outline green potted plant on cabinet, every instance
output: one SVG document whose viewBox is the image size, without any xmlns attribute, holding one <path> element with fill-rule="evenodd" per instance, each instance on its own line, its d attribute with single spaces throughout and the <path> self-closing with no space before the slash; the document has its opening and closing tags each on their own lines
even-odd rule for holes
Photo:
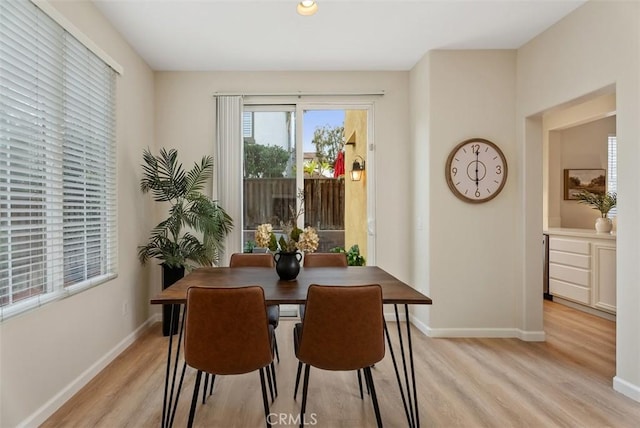
<svg viewBox="0 0 640 428">
<path fill-rule="evenodd" d="M 617 205 L 617 195 L 615 192 L 593 193 L 584 190 L 576 195 L 579 202 L 584 204 L 591 205 L 593 209 L 600 211 L 600 217 L 596 219 L 595 228 L 598 233 L 609 233 L 612 229 L 612 222 L 608 215 L 611 209 Z"/>
<path fill-rule="evenodd" d="M 202 193 L 205 184 L 213 175 L 213 158 L 205 155 L 199 164 L 195 163 L 191 170 L 185 172 L 178 160 L 178 154 L 175 149 L 167 150 L 161 149 L 159 156 L 154 156 L 148 149 L 143 152 L 143 176 L 139 185 L 143 193 L 151 192 L 155 201 L 169 204 L 169 216 L 152 229 L 150 237 L 146 245 L 138 246 L 138 258 L 143 265 L 151 258 L 159 259 L 163 268 L 163 290 L 184 276 L 184 271 L 194 265 L 209 266 L 218 262 L 224 239 L 233 227 L 232 219 L 218 203 Z M 163 334 L 168 335 L 170 328 L 171 307 L 164 307 L 163 312 Z M 177 317 L 174 313 L 174 326 L 171 330 L 173 334 L 177 328 Z"/>
</svg>

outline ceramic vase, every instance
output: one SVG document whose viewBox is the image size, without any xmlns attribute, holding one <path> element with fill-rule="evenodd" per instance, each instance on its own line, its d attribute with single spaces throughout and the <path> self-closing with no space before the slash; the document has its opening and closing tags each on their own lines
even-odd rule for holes
<svg viewBox="0 0 640 428">
<path fill-rule="evenodd" d="M 300 269 L 300 262 L 302 258 L 301 254 L 297 252 L 279 252 L 274 255 L 274 260 L 276 264 L 276 271 L 282 281 L 291 281 L 295 279 L 299 273 Z"/>
<path fill-rule="evenodd" d="M 596 219 L 595 228 L 597 232 L 598 233 L 610 233 L 612 229 L 612 220 L 606 217 L 600 217 Z"/>
</svg>

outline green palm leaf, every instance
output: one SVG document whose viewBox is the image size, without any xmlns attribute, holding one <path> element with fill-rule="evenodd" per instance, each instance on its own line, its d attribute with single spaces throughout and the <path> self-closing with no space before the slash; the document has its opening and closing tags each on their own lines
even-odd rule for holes
<svg viewBox="0 0 640 428">
<path fill-rule="evenodd" d="M 168 217 L 152 229 L 148 244 L 138 247 L 138 258 L 143 265 L 151 258 L 157 258 L 170 267 L 188 267 L 188 261 L 200 265 L 210 265 L 218 262 L 220 252 L 224 249 L 224 239 L 232 229 L 233 222 L 229 215 L 215 202 L 201 192 L 213 174 L 213 158 L 205 155 L 199 164 L 195 162 L 192 169 L 185 172 L 178 160 L 178 151 L 161 149 L 159 156 L 154 156 L 148 149 L 143 152 L 143 175 L 140 186 L 143 193 L 152 192 L 155 201 L 170 203 Z"/>
</svg>

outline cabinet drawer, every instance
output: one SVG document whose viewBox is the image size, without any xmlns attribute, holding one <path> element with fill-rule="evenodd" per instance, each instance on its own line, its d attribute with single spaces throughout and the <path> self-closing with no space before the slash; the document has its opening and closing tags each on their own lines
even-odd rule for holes
<svg viewBox="0 0 640 428">
<path fill-rule="evenodd" d="M 555 251 L 556 250 L 549 250 L 549 262 L 555 263 L 586 269 L 590 269 L 590 256 L 586 255 L 571 253 Z"/>
<path fill-rule="evenodd" d="M 561 265 L 553 263 L 549 263 L 549 278 L 568 282 L 585 287 L 590 287 L 590 271 L 569 266 Z"/>
<path fill-rule="evenodd" d="M 552 295 L 556 295 L 576 302 L 588 305 L 590 304 L 590 289 L 577 285 L 553 279 L 550 279 L 549 284 L 549 290 Z"/>
<path fill-rule="evenodd" d="M 562 251 L 586 255 L 590 255 L 590 245 L 588 241 L 575 240 L 551 237 L 549 241 L 549 249 L 551 250 Z"/>
</svg>

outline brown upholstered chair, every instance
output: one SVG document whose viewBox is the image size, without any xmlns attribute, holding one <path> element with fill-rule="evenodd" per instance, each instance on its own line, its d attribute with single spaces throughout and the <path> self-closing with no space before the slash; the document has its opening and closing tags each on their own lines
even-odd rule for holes
<svg viewBox="0 0 640 428">
<path fill-rule="evenodd" d="M 188 426 L 193 426 L 198 392 L 203 372 L 219 375 L 243 374 L 259 370 L 266 425 L 270 426 L 268 418 L 269 408 L 265 384 L 265 372 L 273 359 L 271 342 L 273 330 L 268 321 L 263 290 L 258 285 L 231 289 L 196 287 L 190 287 L 187 292 L 187 301 L 184 346 L 185 363 L 197 370 L 194 391 L 189 415 Z"/>
<path fill-rule="evenodd" d="M 303 267 L 307 268 L 312 267 L 348 267 L 346 253 L 305 253 L 303 261 Z M 304 318 L 305 310 L 305 305 L 301 304 L 299 307 L 299 313 L 301 320 Z"/>
<path fill-rule="evenodd" d="M 232 253 L 229 265 L 231 268 L 242 267 L 268 267 L 275 268 L 275 263 L 272 255 L 267 253 Z M 269 323 L 275 329 L 279 326 L 280 309 L 279 305 L 267 305 L 267 312 Z M 206 375 L 205 378 L 202 401 L 204 405 L 206 398 L 206 392 L 209 388 L 209 395 L 213 394 L 213 390 L 215 379 L 215 374 L 211 376 Z M 268 374 L 269 386 L 272 399 L 274 399 L 274 389 L 277 396 L 277 382 L 274 364 L 271 364 L 271 375 Z M 273 349 L 279 363 L 279 353 L 277 345 L 277 341 L 274 332 L 273 341 Z M 211 379 L 211 386 L 208 385 Z"/>
<path fill-rule="evenodd" d="M 344 253 L 305 253 L 303 263 L 303 267 L 346 267 L 348 266 L 346 254 Z"/>
<path fill-rule="evenodd" d="M 323 286 L 314 284 L 309 287 L 308 291 L 305 317 L 302 323 L 296 325 L 294 332 L 294 345 L 296 356 L 304 366 L 303 395 L 300 418 L 302 428 L 306 406 L 310 366 L 326 370 L 346 371 L 363 369 L 365 378 L 372 399 L 378 427 L 382 425 L 372 374 L 371 367 L 382 359 L 385 353 L 382 290 L 379 285 L 348 286 Z M 297 393 L 299 376 L 298 372 L 295 389 Z"/>
<path fill-rule="evenodd" d="M 275 263 L 272 255 L 268 253 L 232 253 L 230 260 L 229 267 L 233 268 L 236 267 L 268 267 L 275 268 Z M 277 328 L 279 324 L 280 313 L 280 309 L 279 305 L 268 305 L 267 307 L 269 322 L 274 328 Z M 274 341 L 274 348 L 277 360 L 280 361 L 278 352 L 277 341 Z"/>
<path fill-rule="evenodd" d="M 231 256 L 229 266 L 232 267 L 275 267 L 275 263 L 272 255 L 268 253 L 233 253 Z"/>
</svg>

